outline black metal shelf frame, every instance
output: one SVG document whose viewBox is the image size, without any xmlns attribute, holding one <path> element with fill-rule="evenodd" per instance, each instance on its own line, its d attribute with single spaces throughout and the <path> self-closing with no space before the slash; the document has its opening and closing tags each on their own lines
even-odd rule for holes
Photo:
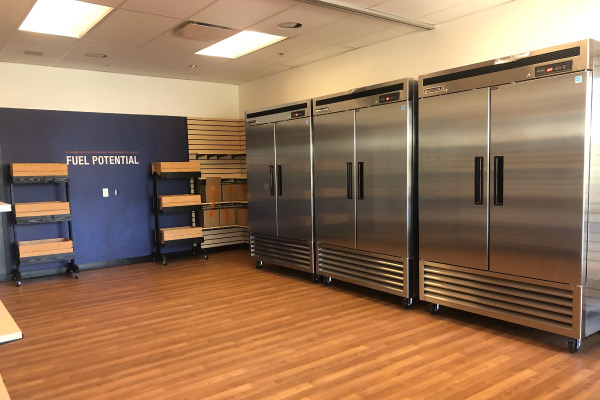
<svg viewBox="0 0 600 400">
<path fill-rule="evenodd" d="M 63 261 L 68 261 L 66 273 L 74 273 L 76 279 L 78 279 L 80 270 L 78 265 L 75 262 L 75 257 L 74 252 L 27 257 L 21 257 L 18 244 L 18 230 L 17 226 L 22 225 L 68 222 L 68 239 L 73 243 L 73 238 L 72 219 L 71 214 L 63 214 L 27 217 L 16 217 L 14 187 L 15 184 L 65 184 L 66 201 L 70 203 L 70 189 L 68 176 L 21 176 L 15 177 L 11 176 L 9 181 L 10 185 L 10 198 L 12 207 L 13 227 L 13 233 L 15 252 L 17 256 L 16 263 L 16 268 L 12 269 L 11 274 L 11 278 L 18 287 L 22 284 L 22 275 L 20 269 L 21 265 L 27 265 L 47 263 Z"/>
<path fill-rule="evenodd" d="M 181 179 L 185 178 L 194 180 L 194 194 L 199 195 L 198 182 L 201 177 L 201 172 L 172 172 L 159 174 L 155 171 L 152 175 L 153 181 L 153 193 L 152 206 L 154 213 L 155 227 L 154 231 L 155 251 L 152 255 L 152 260 L 162 262 L 163 265 L 167 265 L 167 261 L 166 254 L 162 252 L 162 248 L 186 245 L 191 245 L 192 249 L 192 255 L 196 256 L 199 249 L 203 254 L 205 259 L 209 259 L 206 250 L 201 246 L 205 238 L 201 237 L 166 241 L 162 244 L 161 237 L 160 214 L 168 214 L 188 212 L 195 212 L 196 226 L 202 226 L 197 223 L 203 220 L 203 214 L 201 205 L 193 206 L 187 206 L 165 207 L 161 211 L 159 197 L 159 181 L 162 179 Z"/>
</svg>

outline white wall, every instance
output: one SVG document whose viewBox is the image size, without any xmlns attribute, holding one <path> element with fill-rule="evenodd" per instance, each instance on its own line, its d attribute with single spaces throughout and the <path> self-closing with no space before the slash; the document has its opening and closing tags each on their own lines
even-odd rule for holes
<svg viewBox="0 0 600 400">
<path fill-rule="evenodd" d="M 240 86 L 240 115 L 249 110 L 330 94 L 354 88 L 406 77 L 416 77 L 421 74 L 442 70 L 586 38 L 600 39 L 600 0 L 516 0 L 482 12 L 440 25 L 436 29 L 394 39 L 339 55 L 322 61 L 293 69 Z"/>
<path fill-rule="evenodd" d="M 15 108 L 111 113 L 226 118 L 237 118 L 239 109 L 238 98 L 238 86 L 212 83 L 138 76 L 18 64 L 0 63 L 0 107 Z"/>
</svg>

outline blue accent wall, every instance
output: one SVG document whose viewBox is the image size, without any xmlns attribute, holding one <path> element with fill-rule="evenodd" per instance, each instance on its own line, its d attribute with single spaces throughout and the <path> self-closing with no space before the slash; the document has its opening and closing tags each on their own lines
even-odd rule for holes
<svg viewBox="0 0 600 400">
<path fill-rule="evenodd" d="M 146 256 L 152 254 L 154 221 L 151 204 L 152 193 L 151 162 L 162 161 L 188 161 L 187 122 L 185 117 L 148 116 L 0 108 L 0 137 L 5 201 L 9 203 L 9 163 L 65 163 L 67 156 L 84 155 L 90 165 L 69 165 L 69 169 L 75 255 L 77 264 L 83 264 Z M 64 200 L 64 185 L 53 184 L 15 185 L 15 202 Z M 18 240 L 29 240 L 68 236 L 67 223 L 18 226 Z M 184 180 L 161 181 L 161 194 L 189 193 L 189 183 Z M 92 163 L 92 157 L 123 156 L 139 164 L 101 165 Z M 162 227 L 190 225 L 190 214 L 161 216 Z M 11 252 L 7 272 L 15 266 L 11 217 L 9 215 L 7 237 L 11 244 L 7 250 Z M 23 266 L 22 271 L 53 267 L 55 264 Z M 102 197 L 102 188 L 108 188 L 110 197 Z"/>
</svg>

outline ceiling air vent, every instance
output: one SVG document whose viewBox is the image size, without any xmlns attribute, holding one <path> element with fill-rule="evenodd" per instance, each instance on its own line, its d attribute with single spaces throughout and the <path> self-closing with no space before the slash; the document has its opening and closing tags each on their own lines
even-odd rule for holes
<svg viewBox="0 0 600 400">
<path fill-rule="evenodd" d="M 217 42 L 227 38 L 239 32 L 239 30 L 221 26 L 215 25 L 194 21 L 185 21 L 173 30 L 172 35 L 198 41 L 209 42 Z"/>
<path fill-rule="evenodd" d="M 44 52 L 31 50 L 25 50 L 24 53 L 26 55 L 39 56 L 43 56 L 44 54 Z"/>
</svg>

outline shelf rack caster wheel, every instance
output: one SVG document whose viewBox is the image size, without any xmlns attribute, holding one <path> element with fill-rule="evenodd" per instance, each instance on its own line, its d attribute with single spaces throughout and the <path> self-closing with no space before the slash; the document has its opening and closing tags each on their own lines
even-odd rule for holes
<svg viewBox="0 0 600 400">
<path fill-rule="evenodd" d="M 319 278 L 320 278 L 318 274 L 312 274 L 311 276 L 311 280 L 313 283 L 317 283 L 319 282 Z"/>
<path fill-rule="evenodd" d="M 438 305 L 440 304 L 431 303 L 429 304 L 428 305 L 429 314 L 434 315 L 438 314 L 440 306 Z"/>
<path fill-rule="evenodd" d="M 405 298 L 403 299 L 402 300 L 402 307 L 405 309 L 410 309 L 413 307 L 414 303 L 413 299 L 411 298 Z"/>
<path fill-rule="evenodd" d="M 166 266 L 167 264 L 167 260 L 166 255 L 163 254 L 161 255 L 162 261 L 163 266 Z"/>
<path fill-rule="evenodd" d="M 576 339 L 572 338 L 568 340 L 568 345 L 569 351 L 572 355 L 573 354 L 577 353 L 581 345 L 581 339 Z"/>
<path fill-rule="evenodd" d="M 14 269 L 11 278 L 11 280 L 15 281 L 15 283 L 16 287 L 20 287 L 22 283 L 22 279 L 21 274 L 19 271 L 15 270 Z"/>
<path fill-rule="evenodd" d="M 263 261 L 261 260 L 260 260 L 256 262 L 256 268 L 258 269 L 262 269 L 263 265 Z"/>
<path fill-rule="evenodd" d="M 207 249 L 202 249 L 204 255 L 204 259 L 207 260 L 208 260 L 208 254 L 206 250 Z"/>
<path fill-rule="evenodd" d="M 323 281 L 324 285 L 328 286 L 331 285 L 332 281 L 332 278 L 330 277 L 323 277 Z"/>
</svg>

